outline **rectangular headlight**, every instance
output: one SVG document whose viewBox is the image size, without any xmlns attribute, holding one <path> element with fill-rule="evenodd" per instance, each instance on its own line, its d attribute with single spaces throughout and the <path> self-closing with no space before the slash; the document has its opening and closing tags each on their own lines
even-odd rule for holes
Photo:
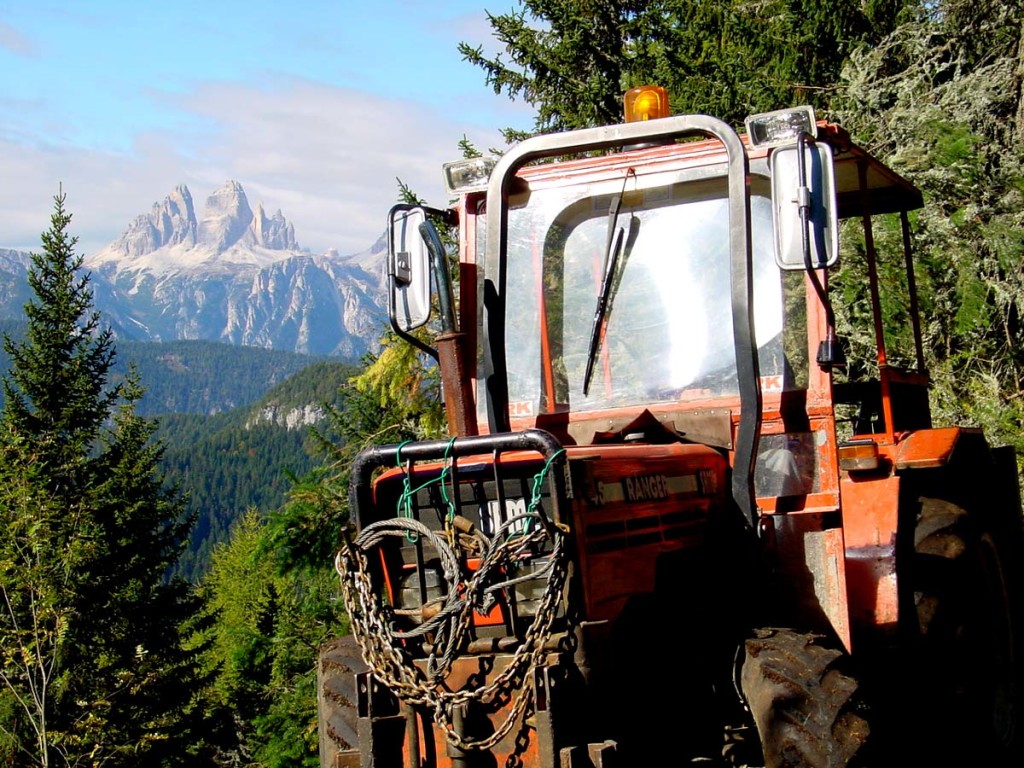
<svg viewBox="0 0 1024 768">
<path fill-rule="evenodd" d="M 488 184 L 490 174 L 497 163 L 497 158 L 490 156 L 485 156 L 447 163 L 443 167 L 446 187 L 448 192 L 452 194 L 485 190 Z"/>
<path fill-rule="evenodd" d="M 806 133 L 813 137 L 817 136 L 816 124 L 813 108 L 809 106 L 802 106 L 749 116 L 745 121 L 748 136 L 751 146 L 773 146 L 796 143 L 798 136 L 802 133 Z"/>
</svg>

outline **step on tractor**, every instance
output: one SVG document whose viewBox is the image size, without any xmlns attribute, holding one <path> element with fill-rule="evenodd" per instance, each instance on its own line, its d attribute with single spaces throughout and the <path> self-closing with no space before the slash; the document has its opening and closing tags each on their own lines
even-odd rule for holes
<svg viewBox="0 0 1024 768">
<path fill-rule="evenodd" d="M 1022 764 L 1021 519 L 1015 452 L 990 445 L 978 428 L 933 426 L 911 248 L 913 215 L 923 204 L 921 191 L 806 106 L 749 117 L 742 132 L 703 114 L 668 116 L 665 92 L 652 86 L 627 93 L 625 123 L 528 138 L 496 159 L 478 157 L 445 166 L 452 207 L 397 205 L 389 212 L 389 310 L 396 334 L 436 360 L 451 437 L 367 448 L 351 466 L 351 518 L 336 561 L 352 633 L 323 647 L 317 669 L 321 760 L 325 768 L 497 767 L 584 768 L 710 765 L 789 766 Z M 841 318 L 867 341 L 852 346 L 837 335 L 833 305 L 847 297 Z M 458 267 L 438 234 L 457 230 Z M 837 278 L 841 228 L 847 269 Z"/>
</svg>

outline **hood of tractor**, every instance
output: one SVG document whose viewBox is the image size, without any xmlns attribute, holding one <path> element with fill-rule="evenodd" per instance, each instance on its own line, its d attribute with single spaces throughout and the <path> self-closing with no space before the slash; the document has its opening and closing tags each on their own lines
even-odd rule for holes
<svg viewBox="0 0 1024 768">
<path fill-rule="evenodd" d="M 675 443 L 659 445 L 623 444 L 567 447 L 563 499 L 553 498 L 553 486 L 543 481 L 547 462 L 539 453 L 521 451 L 494 456 L 473 456 L 388 470 L 375 481 L 373 513 L 362 525 L 392 517 L 414 519 L 439 536 L 454 537 L 466 568 L 471 571 L 496 538 L 520 535 L 530 527 L 532 514 L 547 517 L 572 539 L 586 617 L 593 620 L 613 619 L 631 595 L 654 591 L 660 558 L 701 543 L 716 515 L 734 515 L 728 505 L 727 461 L 719 451 L 697 444 Z M 423 604 L 443 599 L 446 588 L 443 567 L 420 537 L 409 535 L 394 545 L 383 561 L 391 565 L 385 581 L 393 604 L 414 612 Z M 509 580 L 516 582 L 473 618 L 478 633 L 517 635 L 516 620 L 531 616 L 547 582 L 550 547 L 542 544 L 522 553 Z"/>
</svg>

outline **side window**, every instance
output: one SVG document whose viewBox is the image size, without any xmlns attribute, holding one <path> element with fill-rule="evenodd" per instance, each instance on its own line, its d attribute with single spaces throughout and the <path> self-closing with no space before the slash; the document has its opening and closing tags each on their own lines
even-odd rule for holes
<svg viewBox="0 0 1024 768">
<path fill-rule="evenodd" d="M 782 273 L 783 306 L 784 312 L 784 328 L 783 345 L 786 363 L 784 389 L 789 390 L 807 389 L 809 376 L 809 361 L 807 327 L 807 295 L 805 287 L 805 276 L 803 272 L 787 271 Z"/>
</svg>

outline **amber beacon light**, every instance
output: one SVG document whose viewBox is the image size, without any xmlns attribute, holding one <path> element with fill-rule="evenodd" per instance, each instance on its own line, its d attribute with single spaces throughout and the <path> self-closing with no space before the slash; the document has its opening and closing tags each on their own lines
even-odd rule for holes
<svg viewBox="0 0 1024 768">
<path fill-rule="evenodd" d="M 660 86 L 646 85 L 633 88 L 626 92 L 624 96 L 624 109 L 626 122 L 634 122 L 660 118 L 670 116 L 668 97 L 666 89 Z"/>
</svg>

